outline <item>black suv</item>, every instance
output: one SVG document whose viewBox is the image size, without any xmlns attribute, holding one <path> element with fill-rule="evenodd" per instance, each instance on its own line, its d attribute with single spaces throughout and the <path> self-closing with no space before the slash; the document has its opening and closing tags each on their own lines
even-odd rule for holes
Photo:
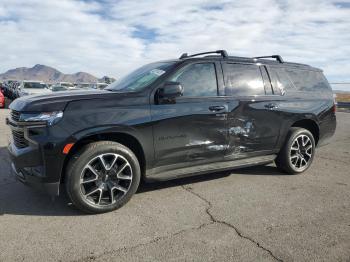
<svg viewBox="0 0 350 262">
<path fill-rule="evenodd" d="M 334 133 L 336 126 L 335 106 L 331 88 L 321 70 L 302 64 L 284 62 L 280 56 L 247 58 L 228 56 L 225 50 L 190 55 L 184 54 L 178 59 L 151 63 L 140 68 L 102 90 L 89 90 L 73 92 L 58 92 L 47 95 L 30 96 L 15 100 L 10 106 L 11 114 L 7 121 L 12 131 L 12 141 L 8 147 L 13 162 L 12 169 L 18 179 L 25 183 L 42 189 L 52 195 L 59 195 L 60 184 L 64 184 L 71 201 L 81 210 L 92 213 L 111 211 L 124 205 L 136 191 L 142 178 L 147 181 L 163 180 L 242 167 L 267 164 L 275 161 L 277 167 L 289 174 L 301 173 L 310 167 L 315 154 L 315 147 L 325 143 Z"/>
</svg>

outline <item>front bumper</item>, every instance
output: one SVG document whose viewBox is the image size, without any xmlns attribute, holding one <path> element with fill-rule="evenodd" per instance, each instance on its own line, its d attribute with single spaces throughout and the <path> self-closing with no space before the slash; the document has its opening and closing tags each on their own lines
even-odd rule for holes
<svg viewBox="0 0 350 262">
<path fill-rule="evenodd" d="M 52 196 L 57 196 L 59 192 L 62 170 L 65 157 L 62 153 L 62 138 L 52 135 L 47 127 L 37 126 L 30 126 L 7 119 L 7 123 L 10 127 L 12 132 L 11 141 L 8 146 L 8 150 L 12 165 L 12 172 L 17 180 L 27 185 L 40 190 Z M 14 136 L 13 132 L 17 132 L 23 132 L 23 137 L 19 138 Z M 64 134 L 60 129 L 58 134 Z"/>
<path fill-rule="evenodd" d="M 16 168 L 14 163 L 11 164 L 11 169 L 12 173 L 16 179 L 16 180 L 21 182 L 26 185 L 30 186 L 40 191 L 52 196 L 58 196 L 59 192 L 60 182 L 52 183 L 43 182 L 43 180 L 29 173 L 23 169 L 18 169 Z"/>
</svg>

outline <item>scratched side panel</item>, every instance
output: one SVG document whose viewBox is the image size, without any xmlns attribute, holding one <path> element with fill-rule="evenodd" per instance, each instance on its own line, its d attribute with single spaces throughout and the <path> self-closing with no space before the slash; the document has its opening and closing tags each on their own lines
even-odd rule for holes
<svg viewBox="0 0 350 262">
<path fill-rule="evenodd" d="M 238 99 L 232 99 L 229 104 L 228 125 L 229 143 L 225 158 L 226 160 L 248 157 L 261 154 L 265 154 L 269 152 L 273 152 L 278 139 L 281 125 L 283 120 L 281 115 L 277 111 L 269 110 L 264 106 L 271 102 L 271 100 L 263 96 L 258 97 L 242 97 Z"/>
</svg>

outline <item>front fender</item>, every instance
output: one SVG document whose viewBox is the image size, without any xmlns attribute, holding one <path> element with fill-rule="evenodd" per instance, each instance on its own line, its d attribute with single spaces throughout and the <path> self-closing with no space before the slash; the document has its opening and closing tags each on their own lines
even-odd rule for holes
<svg viewBox="0 0 350 262">
<path fill-rule="evenodd" d="M 73 134 L 72 135 L 70 139 L 76 142 L 80 140 L 91 136 L 95 136 L 100 134 L 115 133 L 122 133 L 130 135 L 134 137 L 139 141 L 142 139 L 142 134 L 135 128 L 130 126 L 120 125 L 101 125 L 99 126 L 95 126 L 91 128 L 87 128 L 79 131 Z"/>
<path fill-rule="evenodd" d="M 153 137 L 152 128 L 143 127 L 142 132 L 135 127 L 120 125 L 104 125 L 102 126 L 97 126 L 79 131 L 75 133 L 68 138 L 62 146 L 61 151 L 63 152 L 65 145 L 73 143 L 74 144 L 69 153 L 65 157 L 65 166 L 71 154 L 75 152 L 80 146 L 90 139 L 94 141 L 99 140 L 104 140 L 108 137 L 114 136 L 114 138 L 120 135 L 126 135 L 134 139 L 138 142 L 142 149 L 147 166 L 152 166 L 154 162 L 154 156 Z"/>
</svg>

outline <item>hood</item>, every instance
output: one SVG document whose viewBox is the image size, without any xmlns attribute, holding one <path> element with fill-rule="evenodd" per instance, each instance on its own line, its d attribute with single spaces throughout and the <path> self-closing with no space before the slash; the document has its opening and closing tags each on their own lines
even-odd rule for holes
<svg viewBox="0 0 350 262">
<path fill-rule="evenodd" d="M 32 95 L 21 97 L 15 100 L 11 103 L 9 108 L 13 110 L 19 111 L 32 112 L 39 112 L 62 111 L 66 106 L 68 102 L 79 100 L 88 100 L 92 99 L 110 97 L 113 93 L 113 92 L 102 90 L 84 90 L 82 91 L 67 91 L 53 92 L 37 95 Z"/>
</svg>

